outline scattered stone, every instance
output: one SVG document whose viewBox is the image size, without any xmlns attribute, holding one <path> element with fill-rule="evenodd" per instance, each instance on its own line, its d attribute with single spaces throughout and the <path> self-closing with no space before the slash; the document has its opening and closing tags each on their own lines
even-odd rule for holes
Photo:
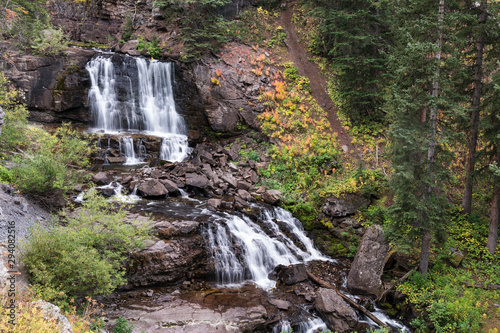
<svg viewBox="0 0 500 333">
<path fill-rule="evenodd" d="M 237 184 L 237 189 L 240 189 L 248 191 L 252 186 L 248 182 L 242 181 L 238 181 Z"/>
<path fill-rule="evenodd" d="M 208 178 L 203 175 L 202 175 L 195 173 L 187 173 L 186 176 L 186 185 L 189 186 L 197 188 L 204 189 L 209 183 Z"/>
<path fill-rule="evenodd" d="M 178 186 L 173 181 L 166 179 L 162 179 L 164 180 L 160 180 L 160 181 L 165 187 L 170 195 L 179 195 L 180 193 Z"/>
<path fill-rule="evenodd" d="M 278 271 L 277 276 L 279 280 L 288 285 L 292 285 L 306 280 L 308 279 L 308 274 L 307 276 L 306 270 L 303 264 L 298 264 L 294 265 L 284 266 L 280 265 L 275 269 Z"/>
<path fill-rule="evenodd" d="M 387 243 L 384 239 L 382 228 L 378 225 L 374 225 L 366 231 L 362 239 L 357 253 L 354 259 L 350 269 L 347 281 L 348 288 L 353 292 L 378 296 L 381 291 L 382 284 L 381 279 L 386 258 L 388 253 L 389 247 Z"/>
<path fill-rule="evenodd" d="M 229 169 L 233 172 L 237 173 L 239 170 L 239 169 L 234 163 L 230 162 L 229 164 L 228 162 Z"/>
<path fill-rule="evenodd" d="M 221 199 L 212 198 L 207 201 L 208 208 L 217 209 L 220 207 L 222 202 Z"/>
<path fill-rule="evenodd" d="M 268 302 L 271 304 L 275 306 L 279 309 L 282 310 L 288 310 L 290 306 L 290 304 L 288 301 L 276 299 L 270 298 L 269 297 Z"/>
<path fill-rule="evenodd" d="M 105 172 L 99 172 L 93 176 L 93 182 L 97 184 L 98 185 L 102 185 L 109 184 L 112 180 L 109 175 Z"/>
<path fill-rule="evenodd" d="M 225 154 L 228 155 L 231 160 L 234 161 L 238 161 L 239 157 L 240 157 L 238 153 L 230 149 L 225 148 L 221 151 Z"/>
<path fill-rule="evenodd" d="M 222 180 L 229 184 L 231 187 L 236 188 L 237 186 L 237 180 L 230 174 L 225 174 L 221 176 Z"/>
<path fill-rule="evenodd" d="M 248 191 L 242 189 L 238 189 L 240 190 L 237 190 L 237 196 L 242 199 L 246 201 L 254 201 L 254 199 L 250 194 Z"/>
<path fill-rule="evenodd" d="M 464 255 L 461 250 L 460 250 L 456 248 L 450 248 L 450 251 L 452 256 L 451 260 L 452 264 L 456 267 L 458 267 L 462 261 L 464 257 Z"/>
<path fill-rule="evenodd" d="M 234 198 L 234 207 L 239 210 L 242 210 L 249 207 L 251 205 L 246 201 L 237 196 L 235 197 Z"/>
<path fill-rule="evenodd" d="M 263 193 L 262 197 L 265 202 L 273 205 L 277 203 L 280 200 L 281 194 L 282 193 L 277 190 L 267 190 Z"/>
</svg>

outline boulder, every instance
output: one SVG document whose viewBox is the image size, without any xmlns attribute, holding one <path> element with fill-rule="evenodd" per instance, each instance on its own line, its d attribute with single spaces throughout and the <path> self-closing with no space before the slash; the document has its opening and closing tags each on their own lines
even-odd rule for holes
<svg viewBox="0 0 500 333">
<path fill-rule="evenodd" d="M 212 198 L 207 201 L 207 204 L 209 209 L 216 209 L 220 207 L 222 202 L 221 199 Z"/>
<path fill-rule="evenodd" d="M 41 300 L 37 300 L 39 301 L 33 302 L 34 307 L 40 309 L 44 314 L 45 320 L 53 320 L 58 323 L 60 328 L 59 333 L 73 333 L 71 324 L 67 318 L 61 313 L 61 309 L 57 306 L 51 303 Z"/>
<path fill-rule="evenodd" d="M 271 304 L 275 306 L 279 309 L 282 310 L 288 310 L 290 306 L 290 303 L 287 301 L 278 299 L 270 298 L 269 297 L 268 302 Z"/>
<path fill-rule="evenodd" d="M 362 239 L 356 255 L 350 269 L 347 281 L 347 285 L 350 290 L 357 293 L 367 294 L 376 296 L 380 293 L 382 284 L 381 279 L 386 258 L 388 253 L 389 247 L 387 243 L 384 239 L 382 228 L 378 225 L 374 225 L 366 231 Z"/>
<path fill-rule="evenodd" d="M 156 179 L 150 179 L 143 182 L 139 185 L 137 189 L 140 194 L 144 197 L 162 197 L 168 194 L 168 192 L 164 185 L 158 180 Z"/>
<path fill-rule="evenodd" d="M 187 173 L 186 176 L 186 185 L 192 187 L 198 188 L 200 189 L 204 189 L 209 183 L 208 178 L 203 175 L 202 175 L 195 173 Z"/>
<path fill-rule="evenodd" d="M 358 321 L 356 313 L 342 298 L 334 289 L 319 288 L 316 294 L 316 298 L 314 303 L 317 310 L 322 318 L 326 323 L 329 329 L 340 333 L 353 331 Z"/>
<path fill-rule="evenodd" d="M 358 195 L 352 194 L 347 194 L 340 198 L 333 197 L 328 199 L 322 207 L 322 211 L 327 215 L 333 217 L 343 217 L 355 214 L 359 210 L 366 208 L 370 203 L 370 199 Z"/>
<path fill-rule="evenodd" d="M 230 185 L 231 187 L 236 188 L 237 186 L 237 180 L 230 174 L 225 174 L 221 176 L 221 179 Z"/>
<path fill-rule="evenodd" d="M 129 51 L 133 50 L 137 50 L 138 44 L 139 44 L 139 40 L 128 40 L 121 49 L 121 52 L 124 53 L 129 53 Z"/>
<path fill-rule="evenodd" d="M 267 203 L 274 205 L 275 204 L 280 200 L 281 194 L 282 193 L 277 190 L 266 190 L 262 195 L 262 199 Z"/>
<path fill-rule="evenodd" d="M 237 196 L 246 201 L 254 201 L 254 199 L 250 194 L 249 192 L 245 190 L 240 189 L 238 190 L 237 191 Z"/>
<path fill-rule="evenodd" d="M 109 184 L 112 180 L 110 176 L 105 172 L 98 172 L 98 173 L 94 175 L 93 180 L 96 184 L 101 185 Z"/>
</svg>

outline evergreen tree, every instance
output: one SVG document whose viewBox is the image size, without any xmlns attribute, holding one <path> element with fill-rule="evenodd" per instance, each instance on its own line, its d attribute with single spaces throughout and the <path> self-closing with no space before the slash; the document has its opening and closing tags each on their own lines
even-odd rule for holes
<svg viewBox="0 0 500 333">
<path fill-rule="evenodd" d="M 388 43 L 391 39 L 388 28 L 388 1 L 360 0 L 345 1 L 313 0 L 312 4 L 317 8 L 315 14 L 321 19 L 320 34 L 315 38 L 310 46 L 314 53 L 326 57 L 330 62 L 336 73 L 335 91 L 338 96 L 337 102 L 342 112 L 350 118 L 356 124 L 373 121 L 382 122 L 385 117 L 382 107 L 384 101 L 383 97 L 388 84 L 386 73 Z"/>
<path fill-rule="evenodd" d="M 402 246 L 412 247 L 416 244 L 421 243 L 420 270 L 422 274 L 427 274 L 429 253 L 432 236 L 441 236 L 445 226 L 445 213 L 447 202 L 443 194 L 443 187 L 447 173 L 446 166 L 451 158 L 444 148 L 446 142 L 452 138 L 453 130 L 448 124 L 456 111 L 460 109 L 454 88 L 453 75 L 461 71 L 457 65 L 456 48 L 444 41 L 451 40 L 456 31 L 454 13 L 456 3 L 451 0 L 447 1 L 446 8 L 444 0 L 437 1 L 423 0 L 395 0 L 395 14 L 394 21 L 396 42 L 389 59 L 390 69 L 393 74 L 393 83 L 390 88 L 390 95 L 387 105 L 391 123 L 389 132 L 390 140 L 390 156 L 394 170 L 390 183 L 394 196 L 394 204 L 391 209 L 392 221 L 389 227 L 389 236 L 397 243 Z"/>
</svg>

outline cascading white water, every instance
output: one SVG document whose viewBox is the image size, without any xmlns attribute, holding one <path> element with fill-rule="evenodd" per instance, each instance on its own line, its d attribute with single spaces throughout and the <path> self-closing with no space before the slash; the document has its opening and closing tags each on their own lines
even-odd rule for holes
<svg viewBox="0 0 500 333">
<path fill-rule="evenodd" d="M 141 146 L 141 141 L 138 142 L 138 153 L 137 155 L 135 150 L 134 143 L 134 142 L 132 138 L 133 137 L 122 137 L 119 142 L 120 142 L 120 151 L 125 157 L 125 165 L 133 165 L 141 163 L 143 160 L 141 157 L 141 149 L 145 149 Z"/>
<path fill-rule="evenodd" d="M 132 132 L 140 132 L 162 138 L 160 159 L 171 161 L 182 161 L 189 152 L 185 125 L 182 117 L 176 111 L 172 85 L 172 65 L 168 63 L 124 56 L 108 56 L 100 55 L 91 60 L 86 67 L 91 79 L 91 88 L 89 92 L 89 101 L 95 124 L 95 130 L 107 133 Z"/>
<path fill-rule="evenodd" d="M 275 281 L 268 278 L 269 273 L 278 265 L 287 265 L 312 260 L 329 260 L 313 247 L 312 243 L 297 225 L 295 219 L 280 208 L 275 208 L 274 211 L 264 210 L 261 222 L 272 235 L 268 235 L 261 226 L 251 221 L 248 217 L 226 214 L 224 218 L 215 223 L 216 227 L 207 231 L 208 235 L 208 242 L 214 256 L 218 283 L 222 285 L 240 283 L 247 279 L 251 280 L 262 288 L 269 290 L 275 286 Z M 297 239 L 302 243 L 303 250 L 281 231 L 279 225 L 273 220 L 278 219 L 292 232 L 297 235 Z M 238 257 L 236 247 L 240 252 Z"/>
</svg>

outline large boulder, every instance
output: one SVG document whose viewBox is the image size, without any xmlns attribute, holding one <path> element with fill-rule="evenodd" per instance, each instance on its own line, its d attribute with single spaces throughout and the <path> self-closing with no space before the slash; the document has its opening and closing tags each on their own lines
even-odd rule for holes
<svg viewBox="0 0 500 333">
<path fill-rule="evenodd" d="M 137 189 L 140 194 L 145 197 L 163 197 L 169 193 L 168 191 L 165 187 L 159 180 L 155 179 L 151 179 L 143 182 L 139 185 Z"/>
<path fill-rule="evenodd" d="M 287 285 L 292 285 L 307 280 L 308 278 L 304 264 L 294 264 L 296 265 L 282 266 L 281 265 L 276 268 L 277 274 L 278 279 Z"/>
<path fill-rule="evenodd" d="M 319 288 L 316 294 L 316 298 L 314 303 L 317 310 L 322 318 L 327 324 L 328 328 L 339 333 L 354 331 L 353 330 L 357 324 L 358 320 L 356 313 L 342 298 L 334 289 Z"/>
<path fill-rule="evenodd" d="M 380 289 L 382 284 L 381 277 L 383 270 L 386 257 L 388 253 L 389 247 L 387 243 L 384 239 L 382 228 L 378 225 L 374 225 L 366 231 L 362 239 L 357 253 L 352 264 L 348 277 L 347 284 L 348 288 L 353 292 L 367 294 L 376 296 L 380 293 Z"/>
<path fill-rule="evenodd" d="M 195 173 L 189 173 L 187 174 L 186 175 L 186 185 L 192 187 L 202 189 L 204 189 L 209 183 L 208 178 L 203 175 L 202 175 Z"/>
<path fill-rule="evenodd" d="M 321 208 L 324 214 L 333 217 L 343 217 L 355 214 L 358 210 L 366 208 L 370 203 L 370 199 L 354 194 L 347 194 L 340 198 L 333 197 L 326 200 L 325 204 Z"/>
</svg>

